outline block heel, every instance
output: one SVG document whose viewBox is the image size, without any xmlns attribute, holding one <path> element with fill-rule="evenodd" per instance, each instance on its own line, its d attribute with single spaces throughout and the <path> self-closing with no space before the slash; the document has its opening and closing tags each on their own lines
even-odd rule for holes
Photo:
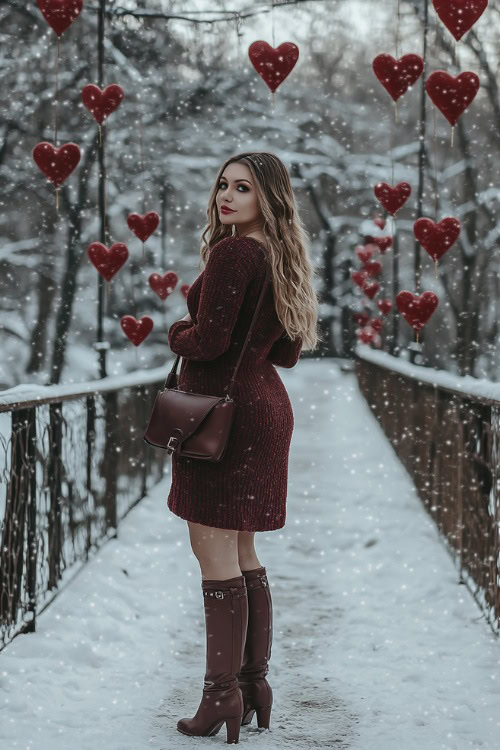
<svg viewBox="0 0 500 750">
<path fill-rule="evenodd" d="M 257 724 L 259 728 L 264 728 L 269 729 L 270 722 L 270 718 L 272 706 L 270 706 L 263 708 L 256 708 L 257 718 Z"/>
<path fill-rule="evenodd" d="M 231 718 L 227 718 L 226 721 L 226 744 L 235 744 L 239 742 L 240 729 L 242 718 L 241 716 Z"/>
</svg>

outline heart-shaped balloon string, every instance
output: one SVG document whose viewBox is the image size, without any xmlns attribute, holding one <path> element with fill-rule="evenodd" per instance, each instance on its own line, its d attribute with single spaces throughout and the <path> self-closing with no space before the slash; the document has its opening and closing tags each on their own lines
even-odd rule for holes
<svg viewBox="0 0 500 750">
<path fill-rule="evenodd" d="M 128 215 L 127 222 L 129 228 L 143 243 L 151 236 L 158 226 L 160 219 L 159 215 L 156 212 L 152 211 L 142 215 L 135 212 Z"/>
<path fill-rule="evenodd" d="M 473 72 L 464 72 L 455 77 L 444 71 L 439 70 L 432 73 L 427 79 L 425 85 L 427 93 L 435 105 L 452 125 L 452 135 L 451 144 L 453 145 L 454 126 L 460 117 L 474 99 L 480 87 L 479 77 Z"/>
<path fill-rule="evenodd" d="M 257 72 L 265 82 L 273 94 L 278 87 L 285 79 L 293 69 L 299 57 L 299 49 L 297 45 L 291 42 L 285 42 L 274 48 L 265 41 L 258 40 L 254 42 L 249 46 L 248 53 L 250 61 Z"/>
<path fill-rule="evenodd" d="M 83 0 L 37 0 L 37 4 L 42 14 L 47 22 L 51 26 L 58 36 L 61 36 L 72 23 L 77 18 L 81 11 L 83 6 Z"/>
<path fill-rule="evenodd" d="M 184 284 L 180 287 L 180 291 L 186 299 L 190 288 L 190 285 L 186 284 Z"/>
<path fill-rule="evenodd" d="M 367 296 L 372 300 L 378 292 L 380 287 L 379 282 L 374 281 L 370 283 L 365 283 L 363 290 L 366 296 Z"/>
<path fill-rule="evenodd" d="M 428 321 L 434 312 L 438 305 L 439 300 L 436 294 L 430 291 L 426 291 L 419 296 L 407 290 L 403 290 L 398 293 L 396 297 L 396 304 L 399 311 L 404 318 L 417 334 L 417 343 L 418 341 L 418 333 Z"/>
<path fill-rule="evenodd" d="M 40 169 L 56 187 L 56 207 L 58 208 L 59 202 L 58 190 L 60 186 L 74 170 L 80 161 L 81 155 L 80 149 L 77 144 L 70 142 L 58 148 L 47 142 L 40 142 L 33 148 L 32 155 L 35 162 Z"/>
<path fill-rule="evenodd" d="M 379 309 L 382 313 L 383 315 L 387 315 L 392 309 L 392 301 L 389 299 L 385 298 L 377 301 L 377 305 Z"/>
<path fill-rule="evenodd" d="M 443 219 L 437 224 L 430 219 L 422 217 L 415 221 L 413 228 L 415 238 L 420 243 L 435 262 L 436 278 L 437 276 L 437 265 L 439 260 L 457 240 L 460 234 L 461 229 L 461 225 L 459 220 L 453 217 L 447 217 Z"/>
<path fill-rule="evenodd" d="M 115 243 L 108 249 L 102 242 L 94 242 L 89 245 L 87 252 L 90 260 L 98 271 L 107 281 L 111 281 L 113 277 L 121 268 L 127 260 L 129 256 L 129 252 L 127 246 L 122 243 Z"/>
<path fill-rule="evenodd" d="M 168 271 L 163 276 L 158 273 L 152 273 L 149 277 L 148 281 L 150 286 L 157 295 L 164 301 L 175 289 L 178 282 L 178 274 L 173 271 Z"/>
<path fill-rule="evenodd" d="M 409 87 L 415 83 L 423 72 L 424 64 L 424 60 L 420 55 L 414 54 L 407 54 L 398 59 L 393 58 L 390 54 L 382 53 L 375 57 L 372 63 L 373 71 L 380 82 L 389 93 L 395 102 L 406 93 Z M 395 109 L 396 123 L 397 121 L 397 109 Z"/>
<path fill-rule="evenodd" d="M 384 218 L 380 217 L 377 217 L 373 220 L 377 227 L 378 226 L 382 231 L 385 227 L 386 225 L 386 222 Z"/>
<path fill-rule="evenodd" d="M 372 261 L 367 261 L 364 265 L 362 270 L 366 272 L 370 277 L 376 276 L 382 272 L 382 266 L 380 262 L 376 260 L 370 260 Z"/>
<path fill-rule="evenodd" d="M 139 346 L 147 337 L 153 329 L 153 320 L 150 316 L 146 315 L 137 320 L 133 315 L 126 315 L 121 318 L 120 322 L 122 329 L 131 342 L 136 346 Z"/>
<path fill-rule="evenodd" d="M 365 245 L 367 246 L 357 246 L 355 249 L 356 254 L 362 263 L 368 262 L 372 257 L 375 250 L 375 246 Z"/>
<path fill-rule="evenodd" d="M 488 0 L 433 0 L 434 7 L 438 16 L 457 41 L 475 24 L 486 8 L 488 4 Z"/>
<path fill-rule="evenodd" d="M 374 191 L 375 196 L 390 215 L 394 216 L 399 209 L 406 203 L 411 194 L 411 187 L 409 183 L 405 182 L 400 182 L 394 187 L 384 182 L 375 184 Z"/>
<path fill-rule="evenodd" d="M 81 96 L 84 106 L 88 109 L 99 124 L 120 106 L 125 94 L 123 88 L 117 84 L 110 84 L 102 91 L 97 85 L 89 84 L 82 88 Z"/>
<path fill-rule="evenodd" d="M 392 246 L 392 236 L 374 237 L 367 237 L 367 243 L 376 245 L 383 255 L 387 249 Z"/>
</svg>

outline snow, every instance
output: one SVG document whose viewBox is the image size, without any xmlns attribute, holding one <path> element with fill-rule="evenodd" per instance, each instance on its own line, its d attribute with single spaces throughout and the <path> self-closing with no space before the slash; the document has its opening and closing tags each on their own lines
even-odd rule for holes
<svg viewBox="0 0 500 750">
<path fill-rule="evenodd" d="M 386 352 L 378 351 L 366 345 L 358 344 L 355 349 L 356 354 L 361 358 L 383 367 L 413 378 L 421 382 L 453 390 L 464 395 L 471 395 L 478 398 L 500 401 L 500 383 L 496 383 L 484 378 L 478 378 L 471 376 L 461 376 L 450 372 L 417 365 L 393 356 Z"/>
<path fill-rule="evenodd" d="M 275 694 L 270 731 L 257 732 L 255 721 L 241 730 L 240 745 L 277 749 L 320 747 L 359 750 L 494 750 L 500 745 L 500 709 L 499 645 L 466 587 L 457 584 L 458 573 L 406 472 L 359 392 L 354 373 L 342 374 L 337 365 L 325 360 L 301 360 L 293 370 L 278 369 L 294 405 L 295 429 L 291 446 L 287 524 L 281 530 L 256 534 L 257 555 L 269 574 L 274 609 L 274 630 L 269 680 Z M 121 522 L 117 539 L 106 542 L 37 619 L 37 633 L 17 636 L 0 655 L 0 745 L 3 749 L 67 750 L 68 742 L 80 750 L 131 750 L 225 746 L 225 727 L 215 738 L 200 740 L 181 735 L 176 729 L 177 719 L 194 714 L 201 699 L 205 664 L 205 635 L 199 564 L 192 554 L 185 522 L 166 509 L 171 463 L 166 461 L 166 477 Z"/>
<path fill-rule="evenodd" d="M 50 385 L 42 385 L 35 383 L 23 383 L 0 392 L 0 408 L 48 398 L 56 399 L 71 396 L 86 395 L 90 393 L 103 392 L 134 386 L 150 384 L 166 378 L 173 366 L 174 358 L 171 357 L 166 366 L 135 371 L 91 381 Z M 180 362 L 177 371 L 177 374 L 180 370 Z"/>
</svg>

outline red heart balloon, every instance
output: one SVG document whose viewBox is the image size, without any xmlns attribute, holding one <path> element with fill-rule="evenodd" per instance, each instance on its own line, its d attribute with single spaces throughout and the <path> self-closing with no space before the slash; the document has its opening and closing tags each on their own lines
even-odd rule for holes
<svg viewBox="0 0 500 750">
<path fill-rule="evenodd" d="M 32 153 L 34 161 L 40 169 L 56 187 L 62 184 L 73 171 L 79 163 L 81 156 L 80 148 L 77 144 L 70 142 L 58 148 L 47 142 L 39 142 L 33 149 Z"/>
<path fill-rule="evenodd" d="M 376 276 L 382 272 L 382 266 L 380 262 L 376 260 L 372 260 L 365 263 L 362 270 L 367 272 L 369 276 Z"/>
<path fill-rule="evenodd" d="M 131 315 L 124 315 L 120 321 L 122 329 L 132 343 L 136 346 L 140 345 L 149 334 L 153 328 L 153 321 L 151 317 L 147 315 L 144 316 L 138 320 Z"/>
<path fill-rule="evenodd" d="M 362 271 L 353 271 L 351 275 L 351 276 L 353 280 L 359 287 L 363 289 L 364 288 L 364 284 L 366 283 L 368 279 L 368 275 L 366 272 Z"/>
<path fill-rule="evenodd" d="M 371 244 L 375 244 L 383 255 L 387 249 L 392 245 L 392 236 L 385 236 L 383 237 L 369 237 L 368 242 Z"/>
<path fill-rule="evenodd" d="M 128 216 L 127 221 L 128 226 L 135 235 L 144 242 L 148 239 L 158 226 L 160 218 L 156 212 L 152 211 L 144 215 L 141 215 L 137 213 L 133 213 Z"/>
<path fill-rule="evenodd" d="M 374 219 L 374 223 L 382 230 L 385 228 L 386 222 L 382 217 L 377 217 Z"/>
<path fill-rule="evenodd" d="M 486 8 L 488 4 L 488 0 L 433 0 L 433 4 L 437 14 L 444 24 L 453 35 L 457 41 L 475 24 Z"/>
<path fill-rule="evenodd" d="M 365 326 L 370 318 L 370 314 L 366 313 L 354 312 L 353 317 L 360 326 Z"/>
<path fill-rule="evenodd" d="M 405 203 L 411 194 L 411 187 L 409 183 L 405 182 L 398 183 L 395 187 L 392 187 L 386 183 L 381 182 L 374 186 L 374 193 L 376 197 L 386 210 L 393 216 Z"/>
<path fill-rule="evenodd" d="M 391 311 L 392 307 L 392 301 L 386 298 L 381 300 L 377 301 L 377 303 L 379 310 L 383 313 L 381 314 L 386 315 Z"/>
<path fill-rule="evenodd" d="M 374 58 L 372 65 L 375 74 L 378 79 L 390 94 L 395 101 L 405 94 L 409 87 L 413 85 L 422 73 L 424 66 L 424 62 L 421 56 L 414 54 L 409 54 L 402 56 L 398 61 L 388 53 L 383 53 Z"/>
<path fill-rule="evenodd" d="M 371 343 L 376 338 L 377 332 L 370 326 L 364 326 L 358 334 L 358 338 L 364 343 Z"/>
<path fill-rule="evenodd" d="M 363 289 L 364 293 L 372 300 L 378 292 L 381 285 L 377 282 L 375 281 L 364 285 Z"/>
<path fill-rule="evenodd" d="M 59 37 L 61 36 L 81 12 L 83 5 L 83 0 L 37 0 L 37 4 L 43 16 Z"/>
<path fill-rule="evenodd" d="M 374 248 L 368 245 L 364 247 L 362 246 L 356 246 L 355 250 L 357 257 L 364 263 L 368 262 L 371 258 L 374 252 Z"/>
<path fill-rule="evenodd" d="M 399 311 L 412 328 L 416 331 L 421 330 L 431 317 L 438 305 L 439 300 L 435 293 L 427 291 L 418 296 L 408 291 L 404 290 L 399 292 L 396 298 L 397 307 Z"/>
<path fill-rule="evenodd" d="M 90 260 L 101 275 L 108 281 L 117 273 L 127 260 L 129 256 L 129 252 L 127 246 L 122 243 L 115 243 L 108 249 L 102 242 L 95 242 L 88 246 L 87 252 Z"/>
<path fill-rule="evenodd" d="M 460 117 L 474 99 L 480 86 L 479 77 L 473 72 L 465 72 L 453 77 L 445 71 L 434 71 L 427 79 L 425 85 L 429 97 L 450 123 L 453 127 Z"/>
<path fill-rule="evenodd" d="M 374 318 L 370 320 L 369 324 L 373 329 L 379 333 L 381 331 L 383 324 L 383 319 L 381 318 Z"/>
<path fill-rule="evenodd" d="M 161 299 L 164 300 L 174 291 L 178 282 L 178 274 L 173 271 L 168 271 L 163 276 L 157 273 L 152 273 L 148 278 L 150 286 Z"/>
<path fill-rule="evenodd" d="M 180 291 L 186 299 L 190 288 L 190 285 L 186 284 L 184 284 L 180 287 Z"/>
<path fill-rule="evenodd" d="M 257 72 L 269 87 L 273 93 L 293 69 L 299 57 L 299 50 L 298 46 L 290 42 L 285 42 L 274 48 L 265 41 L 255 41 L 249 46 L 248 53 L 251 62 Z"/>
<path fill-rule="evenodd" d="M 415 221 L 413 229 L 415 237 L 428 253 L 432 259 L 436 261 L 440 259 L 445 252 L 454 244 L 460 235 L 461 225 L 458 219 L 451 217 L 444 218 L 437 224 L 430 219 L 423 217 Z"/>
<path fill-rule="evenodd" d="M 103 90 L 93 84 L 88 84 L 82 89 L 81 96 L 84 105 L 92 114 L 99 124 L 114 111 L 118 108 L 124 97 L 124 92 L 121 86 L 117 84 L 110 84 Z"/>
</svg>

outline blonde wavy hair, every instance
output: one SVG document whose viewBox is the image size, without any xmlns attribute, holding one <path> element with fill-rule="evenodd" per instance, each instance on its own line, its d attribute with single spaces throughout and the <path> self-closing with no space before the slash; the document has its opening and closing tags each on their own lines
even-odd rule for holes
<svg viewBox="0 0 500 750">
<path fill-rule="evenodd" d="M 274 154 L 266 152 L 247 152 L 230 157 L 220 168 L 209 199 L 207 212 L 208 222 L 202 234 L 201 259 L 206 264 L 211 248 L 222 239 L 232 235 L 231 226 L 222 224 L 217 210 L 216 199 L 221 176 L 228 165 L 233 162 L 241 162 L 248 167 L 253 177 L 259 207 L 263 220 L 263 227 L 271 270 L 276 314 L 291 340 L 302 337 L 302 349 L 313 350 L 324 340 L 317 327 L 319 307 L 319 299 L 312 285 L 312 277 L 318 274 L 309 257 L 310 245 L 309 236 L 301 221 L 289 174 L 283 162 Z"/>
</svg>

